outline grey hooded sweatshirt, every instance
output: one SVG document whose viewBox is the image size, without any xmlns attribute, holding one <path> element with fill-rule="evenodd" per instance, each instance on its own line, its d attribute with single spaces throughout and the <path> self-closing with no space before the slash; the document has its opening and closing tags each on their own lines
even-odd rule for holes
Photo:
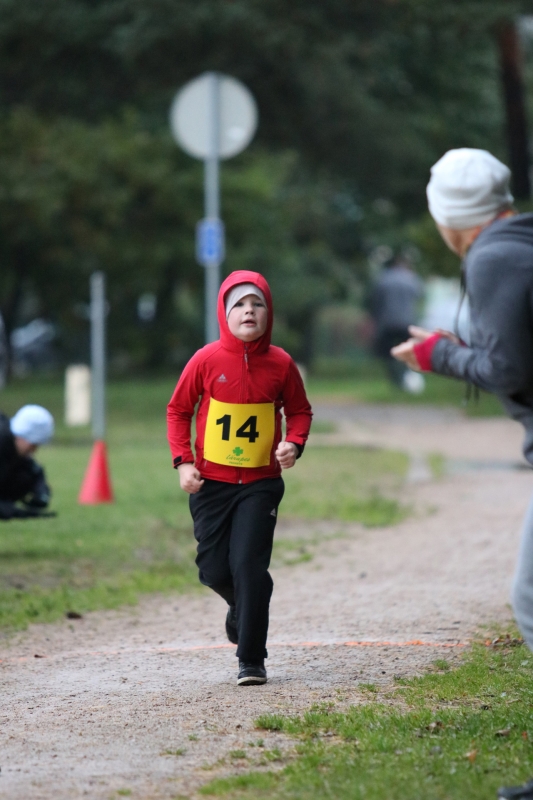
<svg viewBox="0 0 533 800">
<path fill-rule="evenodd" d="M 438 341 L 432 352 L 432 369 L 437 373 L 462 379 L 497 395 L 512 418 L 522 423 L 525 428 L 523 451 L 527 460 L 533 465 L 533 212 L 494 222 L 479 235 L 470 248 L 463 263 L 467 294 L 470 306 L 470 346 L 460 346 L 444 339 Z"/>
</svg>

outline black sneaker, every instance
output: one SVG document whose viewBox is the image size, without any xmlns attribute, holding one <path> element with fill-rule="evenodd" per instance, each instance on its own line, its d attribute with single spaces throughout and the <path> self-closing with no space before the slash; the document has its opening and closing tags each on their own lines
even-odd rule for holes
<svg viewBox="0 0 533 800">
<path fill-rule="evenodd" d="M 240 685 L 257 685 L 267 683 L 267 673 L 264 665 L 264 661 L 256 662 L 246 662 L 239 660 L 239 670 L 237 684 Z"/>
<path fill-rule="evenodd" d="M 499 800 L 533 800 L 533 779 L 527 783 L 520 786 L 508 787 L 503 787 L 498 790 L 498 795 Z"/>
<path fill-rule="evenodd" d="M 227 613 L 225 625 L 227 637 L 230 642 L 234 644 L 238 644 L 238 634 L 236 614 L 236 610 L 234 605 L 230 605 Z"/>
</svg>

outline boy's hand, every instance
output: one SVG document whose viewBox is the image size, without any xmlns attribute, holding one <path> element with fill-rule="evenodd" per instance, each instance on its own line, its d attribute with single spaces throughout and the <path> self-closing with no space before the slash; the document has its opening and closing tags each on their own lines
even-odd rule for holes
<svg viewBox="0 0 533 800">
<path fill-rule="evenodd" d="M 178 468 L 181 489 L 190 494 L 195 494 L 200 490 L 204 483 L 200 473 L 192 463 L 186 463 L 180 465 Z"/>
<path fill-rule="evenodd" d="M 282 469 L 287 469 L 294 466 L 298 452 L 298 449 L 294 443 L 283 441 L 278 446 L 275 455 Z"/>
</svg>

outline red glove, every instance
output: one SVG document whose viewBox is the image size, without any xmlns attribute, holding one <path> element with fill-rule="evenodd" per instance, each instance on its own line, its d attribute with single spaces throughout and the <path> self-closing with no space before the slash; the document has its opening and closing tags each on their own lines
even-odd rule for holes
<svg viewBox="0 0 533 800">
<path fill-rule="evenodd" d="M 433 350 L 436 344 L 442 338 L 442 335 L 437 333 L 431 336 L 424 341 L 414 345 L 413 351 L 418 362 L 419 366 L 422 371 L 432 371 L 431 358 Z"/>
</svg>

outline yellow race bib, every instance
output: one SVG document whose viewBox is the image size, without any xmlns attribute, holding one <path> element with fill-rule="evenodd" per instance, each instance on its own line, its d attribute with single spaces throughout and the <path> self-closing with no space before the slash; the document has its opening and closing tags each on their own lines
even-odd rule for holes
<svg viewBox="0 0 533 800">
<path fill-rule="evenodd" d="M 275 430 L 274 403 L 246 404 L 231 404 L 217 401 L 211 397 L 206 425 L 204 443 L 204 457 L 209 461 L 219 464 L 238 467 L 255 468 L 269 465 Z"/>
</svg>

